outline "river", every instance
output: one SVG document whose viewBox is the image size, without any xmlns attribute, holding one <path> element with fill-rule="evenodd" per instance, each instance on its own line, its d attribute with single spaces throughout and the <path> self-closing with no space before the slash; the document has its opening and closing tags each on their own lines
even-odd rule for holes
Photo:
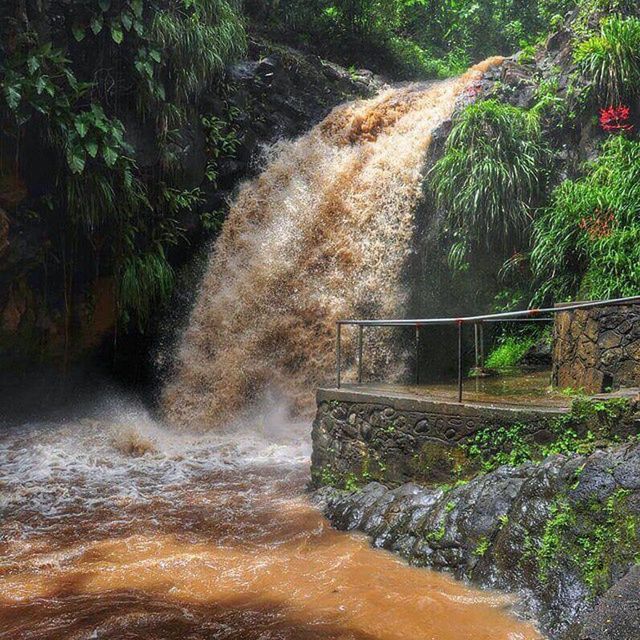
<svg viewBox="0 0 640 640">
<path fill-rule="evenodd" d="M 214 434 L 194 435 L 167 430 L 151 418 L 142 407 L 115 397 L 64 418 L 5 427 L 0 438 L 0 637 L 4 640 L 234 639 L 473 640 L 533 640 L 541 637 L 530 624 L 517 621 L 507 610 L 512 600 L 503 595 L 475 590 L 442 574 L 410 567 L 388 553 L 370 548 L 365 537 L 334 531 L 306 495 L 309 451 L 309 423 L 290 424 L 277 410 L 248 426 L 236 425 Z"/>
</svg>

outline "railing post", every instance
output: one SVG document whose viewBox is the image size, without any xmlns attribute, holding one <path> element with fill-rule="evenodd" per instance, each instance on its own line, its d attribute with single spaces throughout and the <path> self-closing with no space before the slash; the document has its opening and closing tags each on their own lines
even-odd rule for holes
<svg viewBox="0 0 640 640">
<path fill-rule="evenodd" d="M 463 323 L 461 319 L 457 321 L 458 327 L 458 403 L 462 403 L 463 389 L 463 378 L 462 345 L 462 327 Z"/>
<path fill-rule="evenodd" d="M 337 324 L 336 352 L 336 368 L 337 388 L 339 389 L 341 386 L 341 325 L 340 321 Z"/>
<path fill-rule="evenodd" d="M 479 338 L 479 327 L 478 323 L 474 323 L 474 335 L 475 357 L 475 369 L 477 373 L 480 366 L 480 361 Z"/>
<path fill-rule="evenodd" d="M 363 326 L 359 324 L 358 331 L 358 384 L 362 384 L 363 355 Z"/>
<path fill-rule="evenodd" d="M 484 341 L 484 324 L 480 321 L 479 330 L 480 352 L 480 365 L 483 369 L 485 364 Z"/>
<path fill-rule="evenodd" d="M 415 330 L 415 383 L 417 387 L 420 383 L 420 370 L 419 351 L 419 347 L 420 329 L 419 325 L 416 325 Z"/>
</svg>

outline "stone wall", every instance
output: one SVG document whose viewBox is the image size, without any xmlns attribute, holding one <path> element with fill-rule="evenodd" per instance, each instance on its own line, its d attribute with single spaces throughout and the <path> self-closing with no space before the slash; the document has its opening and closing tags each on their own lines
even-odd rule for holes
<svg viewBox="0 0 640 640">
<path fill-rule="evenodd" d="M 601 393 L 609 388 L 640 387 L 640 304 L 604 307 L 556 313 L 554 332 L 553 371 L 553 383 L 562 388 L 582 389 L 587 393 Z"/>
<path fill-rule="evenodd" d="M 315 486 L 330 484 L 342 486 L 374 480 L 393 485 L 409 481 L 438 483 L 451 481 L 455 470 L 466 464 L 462 443 L 482 428 L 526 424 L 534 440 L 545 441 L 551 437 L 546 428 L 550 418 L 567 413 L 568 409 L 527 409 L 441 402 L 404 397 L 390 393 L 358 391 L 339 389 L 321 390 L 317 394 L 318 411 L 313 427 L 312 475 Z"/>
</svg>

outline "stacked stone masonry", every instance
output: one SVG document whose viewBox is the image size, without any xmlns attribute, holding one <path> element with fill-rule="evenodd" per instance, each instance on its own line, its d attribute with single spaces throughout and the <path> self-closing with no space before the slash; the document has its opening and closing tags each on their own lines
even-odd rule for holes
<svg viewBox="0 0 640 640">
<path fill-rule="evenodd" d="M 561 388 L 571 388 L 589 393 L 599 393 L 622 387 L 637 387 L 640 383 L 640 305 L 634 304 L 560 312 L 556 316 L 554 329 L 553 374 L 554 384 Z"/>
</svg>

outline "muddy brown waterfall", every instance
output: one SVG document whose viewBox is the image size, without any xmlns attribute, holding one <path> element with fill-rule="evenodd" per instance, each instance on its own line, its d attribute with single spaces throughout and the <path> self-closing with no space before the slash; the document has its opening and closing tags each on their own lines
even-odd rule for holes
<svg viewBox="0 0 640 640">
<path fill-rule="evenodd" d="M 382 317 L 401 314 L 407 297 L 401 281 L 414 229 L 414 212 L 421 195 L 424 161 L 434 129 L 452 114 L 457 97 L 501 58 L 490 58 L 459 78 L 426 85 L 411 85 L 382 92 L 378 97 L 338 107 L 321 123 L 298 141 L 281 143 L 271 150 L 264 173 L 242 187 L 211 257 L 192 316 L 178 350 L 176 375 L 164 392 L 164 406 L 172 424 L 202 427 L 220 424 L 266 392 L 283 396 L 294 409 L 304 408 L 313 386 L 329 376 L 333 365 L 334 322 L 351 314 Z M 383 340 L 366 345 L 369 365 L 389 372 L 393 365 L 389 346 Z"/>
</svg>

